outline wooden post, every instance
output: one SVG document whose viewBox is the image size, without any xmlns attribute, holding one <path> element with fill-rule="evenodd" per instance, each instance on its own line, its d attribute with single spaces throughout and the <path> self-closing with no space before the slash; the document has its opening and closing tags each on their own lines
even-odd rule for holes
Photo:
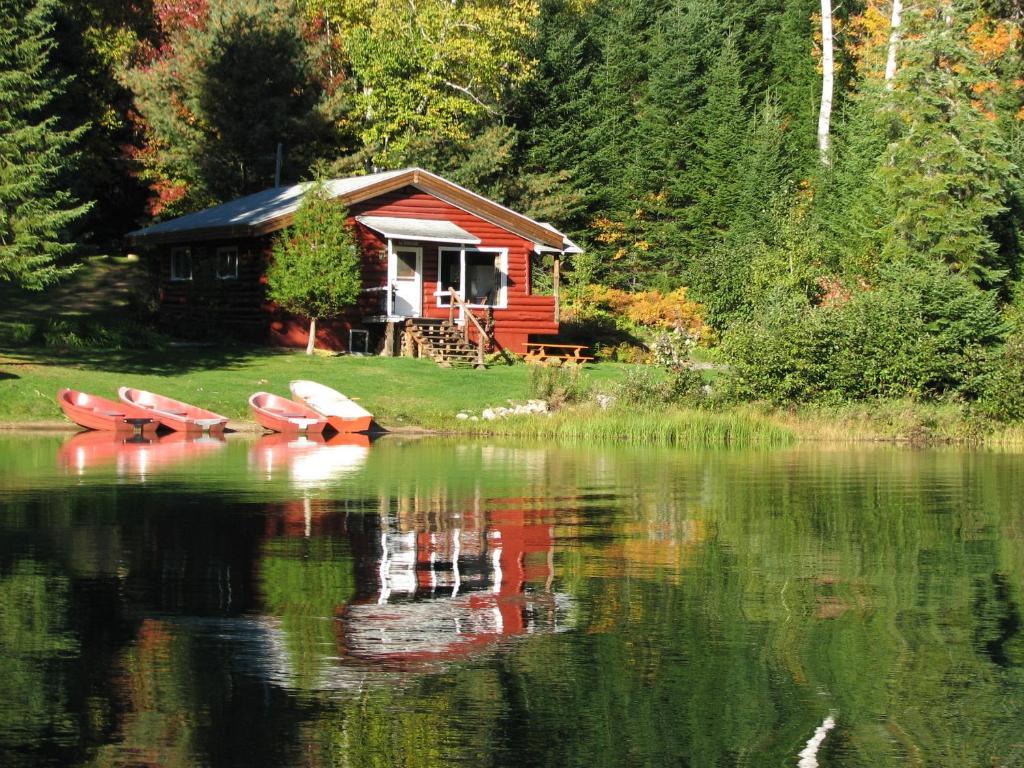
<svg viewBox="0 0 1024 768">
<path fill-rule="evenodd" d="M 454 325 L 454 318 L 455 302 L 453 294 L 454 294 L 454 289 L 449 287 L 448 291 L 449 295 L 449 320 L 448 318 L 449 325 Z"/>
<path fill-rule="evenodd" d="M 410 327 L 408 321 L 403 321 L 402 325 L 401 348 L 401 356 L 406 357 L 415 357 L 415 341 Z"/>
<path fill-rule="evenodd" d="M 553 286 L 554 308 L 554 319 L 555 323 L 560 323 L 560 256 L 556 254 L 554 257 L 553 272 Z"/>
<path fill-rule="evenodd" d="M 396 332 L 395 323 L 392 321 L 387 321 L 385 328 L 385 332 L 384 343 L 382 351 L 382 356 L 389 357 L 395 357 L 395 338 Z"/>
</svg>

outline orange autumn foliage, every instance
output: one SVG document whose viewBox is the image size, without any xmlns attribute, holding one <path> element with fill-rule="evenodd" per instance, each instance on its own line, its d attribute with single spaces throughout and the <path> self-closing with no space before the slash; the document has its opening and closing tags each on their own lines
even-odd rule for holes
<svg viewBox="0 0 1024 768">
<path fill-rule="evenodd" d="M 705 330 L 702 305 L 687 298 L 687 290 L 685 286 L 665 294 L 656 290 L 631 292 L 599 285 L 587 285 L 580 299 L 580 304 L 587 308 L 606 311 L 624 317 L 636 325 L 659 329 L 679 329 L 699 338 Z"/>
</svg>

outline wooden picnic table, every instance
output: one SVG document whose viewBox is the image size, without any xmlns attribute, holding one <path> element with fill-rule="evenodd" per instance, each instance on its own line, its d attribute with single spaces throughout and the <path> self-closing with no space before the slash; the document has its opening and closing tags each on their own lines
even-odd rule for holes
<svg viewBox="0 0 1024 768">
<path fill-rule="evenodd" d="M 549 363 L 553 362 L 579 364 L 595 359 L 582 353 L 586 350 L 586 345 L 578 345 L 541 342 L 531 342 L 526 344 L 525 360 L 529 363 Z"/>
</svg>

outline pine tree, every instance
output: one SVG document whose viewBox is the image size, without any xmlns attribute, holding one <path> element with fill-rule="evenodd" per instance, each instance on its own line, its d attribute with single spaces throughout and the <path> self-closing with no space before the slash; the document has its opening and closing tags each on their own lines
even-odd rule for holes
<svg viewBox="0 0 1024 768">
<path fill-rule="evenodd" d="M 284 180 L 304 175 L 318 158 L 343 151 L 348 137 L 329 108 L 339 106 L 317 80 L 311 59 L 314 50 L 303 41 L 303 18 L 294 6 L 270 0 L 219 0 L 195 4 L 197 9 L 182 20 L 171 3 L 164 7 L 159 48 L 122 76 L 132 93 L 146 143 L 138 155 L 140 174 L 154 192 L 149 211 L 156 216 L 181 213 L 271 186 L 275 178 L 276 144 L 284 144 Z"/>
<path fill-rule="evenodd" d="M 53 0 L 0 0 L 0 279 L 17 282 L 30 289 L 40 289 L 58 279 L 70 270 L 60 262 L 76 247 L 65 239 L 66 228 L 88 210 L 89 204 L 78 204 L 65 187 L 65 176 L 74 168 L 74 149 L 85 128 L 63 129 L 52 111 L 52 102 L 66 84 L 53 77 L 51 57 L 53 52 L 51 15 L 55 6 Z"/>
<path fill-rule="evenodd" d="M 307 191 L 290 227 L 283 231 L 275 240 L 272 260 L 267 273 L 268 297 L 282 308 L 310 319 L 307 354 L 311 354 L 315 345 L 317 320 L 334 317 L 357 302 L 361 288 L 361 262 L 359 248 L 347 223 L 347 212 L 341 204 L 330 198 L 322 182 L 317 181 Z"/>
<path fill-rule="evenodd" d="M 972 277 L 979 284 L 989 287 L 999 285 L 1005 275 L 989 223 L 1004 210 L 1012 169 L 1007 158 L 1008 152 L 983 88 L 994 79 L 968 45 L 966 30 L 975 18 L 945 2 L 935 2 L 928 13 L 916 6 L 905 18 L 906 37 L 900 47 L 901 60 L 890 96 L 892 138 L 878 170 L 879 182 L 893 215 L 885 224 L 883 256 L 888 260 L 926 255 Z"/>
</svg>

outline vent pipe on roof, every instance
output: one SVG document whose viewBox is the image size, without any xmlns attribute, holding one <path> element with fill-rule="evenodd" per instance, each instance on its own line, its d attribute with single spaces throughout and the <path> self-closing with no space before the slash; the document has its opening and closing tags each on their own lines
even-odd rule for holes
<svg viewBox="0 0 1024 768">
<path fill-rule="evenodd" d="M 274 186 L 276 188 L 281 186 L 281 174 L 283 158 L 283 146 L 281 142 L 278 142 L 276 149 L 275 172 L 275 177 Z"/>
</svg>

